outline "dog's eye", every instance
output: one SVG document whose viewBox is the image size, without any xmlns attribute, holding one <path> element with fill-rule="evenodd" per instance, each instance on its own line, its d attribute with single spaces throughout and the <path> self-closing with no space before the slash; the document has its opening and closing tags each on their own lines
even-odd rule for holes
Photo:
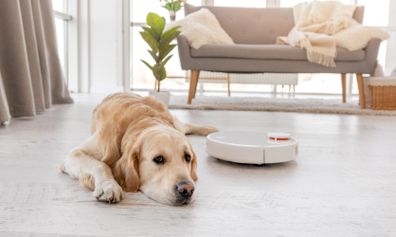
<svg viewBox="0 0 396 237">
<path fill-rule="evenodd" d="M 165 158 L 162 156 L 155 156 L 157 157 L 153 158 L 153 161 L 157 164 L 163 164 L 165 162 Z"/>
<path fill-rule="evenodd" d="M 190 162 L 191 160 L 191 156 L 189 154 L 185 154 L 184 157 L 185 161 Z"/>
</svg>

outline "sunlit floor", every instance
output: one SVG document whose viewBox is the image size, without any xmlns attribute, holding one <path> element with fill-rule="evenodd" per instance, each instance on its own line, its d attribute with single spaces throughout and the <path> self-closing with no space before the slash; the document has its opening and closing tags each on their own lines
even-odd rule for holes
<svg viewBox="0 0 396 237">
<path fill-rule="evenodd" d="M 263 98 L 286 99 L 296 99 L 329 100 L 339 100 L 341 103 L 342 95 L 335 93 L 334 94 L 312 93 L 293 93 L 288 91 L 287 86 L 283 90 L 278 88 L 276 93 L 271 92 L 249 91 L 231 91 L 230 97 L 235 98 Z M 228 95 L 226 90 L 197 90 L 196 95 L 198 97 L 223 97 L 227 99 Z M 182 96 L 187 98 L 188 92 L 187 90 L 166 90 L 163 91 L 169 91 L 172 96 L 182 97 Z M 358 104 L 358 94 L 347 95 L 347 102 Z M 136 89 L 132 91 L 143 96 L 149 95 L 149 89 Z"/>
<path fill-rule="evenodd" d="M 220 130 L 267 131 L 289 131 L 299 140 L 299 156 L 297 161 L 283 164 L 262 166 L 240 165 L 223 162 L 210 157 L 205 153 L 205 141 L 203 137 L 191 136 L 190 140 L 199 157 L 198 168 L 197 199 L 192 205 L 180 207 L 164 206 L 148 199 L 142 193 L 129 193 L 120 204 L 112 205 L 96 202 L 91 193 L 79 186 L 78 182 L 58 172 L 58 166 L 68 151 L 89 135 L 90 113 L 99 98 L 77 97 L 75 105 L 56 106 L 33 120 L 25 119 L 14 120 L 7 128 L 0 129 L 0 236 L 223 236 L 377 236 L 386 237 L 396 236 L 396 134 L 395 117 L 377 116 L 363 116 L 258 112 L 212 111 L 171 111 L 182 120 L 217 126 Z"/>
<path fill-rule="evenodd" d="M 248 96 L 259 97 L 269 97 L 284 98 L 293 97 L 306 99 L 307 98 L 319 99 L 328 98 L 341 98 L 341 82 L 339 74 L 298 74 L 298 84 L 293 87 L 286 82 L 285 85 L 273 85 L 265 83 L 267 79 L 276 80 L 270 76 L 268 78 L 258 74 L 230 74 L 230 85 L 229 90 L 233 96 L 244 97 Z M 197 92 L 199 95 L 212 96 L 222 96 L 227 95 L 228 89 L 224 74 L 220 73 L 206 72 L 202 72 L 201 78 L 197 87 Z M 186 78 L 170 78 L 161 82 L 161 89 L 171 91 L 177 95 L 186 94 L 189 85 Z M 131 81 L 131 86 L 138 91 L 152 89 L 154 84 L 151 73 L 145 70 L 145 67 L 140 70 L 135 71 L 140 73 L 145 72 L 145 73 L 137 75 Z M 348 74 L 347 81 L 347 91 L 349 99 L 353 99 L 358 93 L 356 79 L 350 74 Z M 295 94 L 288 92 L 295 91 Z M 351 93 L 355 96 L 349 96 Z"/>
</svg>

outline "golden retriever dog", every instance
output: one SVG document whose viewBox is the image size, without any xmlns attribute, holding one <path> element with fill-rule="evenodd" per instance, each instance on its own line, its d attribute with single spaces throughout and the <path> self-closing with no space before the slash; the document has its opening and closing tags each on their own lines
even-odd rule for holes
<svg viewBox="0 0 396 237">
<path fill-rule="evenodd" d="M 112 203 L 117 203 L 122 199 L 123 191 L 130 192 L 141 191 L 150 198 L 162 203 L 172 205 L 181 205 L 189 203 L 193 199 L 194 186 L 197 176 L 196 172 L 197 158 L 185 135 L 189 134 L 206 135 L 217 130 L 213 127 L 182 123 L 172 116 L 165 105 L 152 97 L 143 97 L 130 93 L 116 93 L 107 97 L 94 109 L 91 129 L 92 135 L 83 143 L 72 151 L 61 165 L 61 171 L 79 180 L 81 184 L 92 191 L 97 200 Z"/>
</svg>

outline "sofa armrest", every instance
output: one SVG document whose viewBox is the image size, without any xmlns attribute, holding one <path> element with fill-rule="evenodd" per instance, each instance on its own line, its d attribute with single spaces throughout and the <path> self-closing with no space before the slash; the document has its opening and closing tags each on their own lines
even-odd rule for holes
<svg viewBox="0 0 396 237">
<path fill-rule="evenodd" d="M 190 47 L 188 41 L 186 37 L 182 35 L 179 35 L 177 38 L 178 49 L 180 62 L 181 66 L 183 70 L 188 70 L 192 69 L 191 66 L 191 60 Z"/>
<path fill-rule="evenodd" d="M 377 66 L 377 61 L 380 44 L 381 44 L 382 40 L 377 38 L 374 38 L 369 41 L 365 49 L 366 53 L 366 57 L 365 62 L 366 60 L 367 65 L 370 69 L 371 73 L 369 74 L 374 74 L 375 69 Z"/>
<path fill-rule="evenodd" d="M 382 39 L 374 38 L 369 41 L 365 49 L 366 53 L 366 60 L 370 62 L 377 61 L 378 54 L 380 45 L 382 41 L 380 40 Z"/>
</svg>

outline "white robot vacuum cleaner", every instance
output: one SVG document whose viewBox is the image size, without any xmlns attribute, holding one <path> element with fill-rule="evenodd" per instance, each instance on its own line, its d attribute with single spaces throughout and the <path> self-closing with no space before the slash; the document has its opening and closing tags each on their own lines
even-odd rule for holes
<svg viewBox="0 0 396 237">
<path fill-rule="evenodd" d="M 212 156 L 219 159 L 237 163 L 252 164 L 257 164 L 259 165 L 286 162 L 291 161 L 296 159 L 298 151 L 298 143 L 290 134 L 284 133 L 269 133 L 247 132 L 237 132 L 227 131 L 225 132 L 219 132 L 213 133 L 207 136 L 207 153 Z"/>
</svg>

